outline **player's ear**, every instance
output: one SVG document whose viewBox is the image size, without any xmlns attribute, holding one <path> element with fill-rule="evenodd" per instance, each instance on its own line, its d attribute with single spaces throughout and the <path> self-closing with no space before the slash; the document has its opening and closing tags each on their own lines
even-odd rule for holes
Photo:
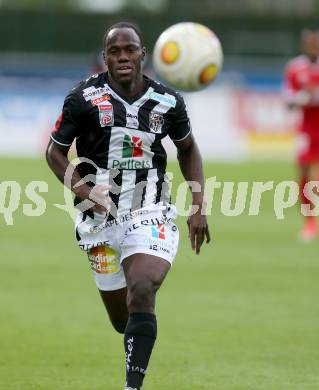
<svg viewBox="0 0 319 390">
<path fill-rule="evenodd" d="M 146 56 L 146 49 L 143 45 L 142 50 L 142 61 L 144 61 Z"/>
<path fill-rule="evenodd" d="M 104 50 L 103 49 L 102 54 L 104 61 L 105 65 L 106 63 L 106 54 Z"/>
</svg>

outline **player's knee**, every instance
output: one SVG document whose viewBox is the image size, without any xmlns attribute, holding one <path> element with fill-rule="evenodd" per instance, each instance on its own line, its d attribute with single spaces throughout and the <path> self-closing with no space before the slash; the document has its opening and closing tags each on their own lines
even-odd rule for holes
<svg viewBox="0 0 319 390">
<path fill-rule="evenodd" d="M 127 323 L 127 317 L 126 319 L 120 318 L 113 318 L 115 319 L 111 319 L 111 322 L 113 327 L 118 333 L 123 334 L 124 334 Z"/>
<path fill-rule="evenodd" d="M 151 281 L 140 281 L 133 284 L 130 288 L 128 294 L 128 308 L 131 309 L 144 311 L 144 310 L 148 311 L 154 308 L 155 299 L 155 295 L 156 289 Z"/>
</svg>

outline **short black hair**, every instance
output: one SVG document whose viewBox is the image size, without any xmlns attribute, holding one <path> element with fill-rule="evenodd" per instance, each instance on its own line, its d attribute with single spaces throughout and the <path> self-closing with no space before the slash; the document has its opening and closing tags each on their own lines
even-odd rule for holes
<svg viewBox="0 0 319 390">
<path fill-rule="evenodd" d="M 138 36 L 140 40 L 141 46 L 142 47 L 144 46 L 143 41 L 142 35 L 140 30 L 138 26 L 133 23 L 129 22 L 118 22 L 109 27 L 105 32 L 103 38 L 103 51 L 105 47 L 105 42 L 108 35 L 111 30 L 121 28 L 129 28 L 135 31 Z"/>
</svg>

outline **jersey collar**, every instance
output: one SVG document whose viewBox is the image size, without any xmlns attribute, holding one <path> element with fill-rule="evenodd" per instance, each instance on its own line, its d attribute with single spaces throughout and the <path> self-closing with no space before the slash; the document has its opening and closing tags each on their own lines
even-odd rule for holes
<svg viewBox="0 0 319 390">
<path fill-rule="evenodd" d="M 150 88 L 151 80 L 145 75 L 143 75 L 144 84 L 143 87 L 140 92 L 131 98 L 129 98 L 120 93 L 112 88 L 111 87 L 109 83 L 109 79 L 108 72 L 104 72 L 105 77 L 105 81 L 108 86 L 108 88 L 112 93 L 114 95 L 121 100 L 130 105 L 132 105 L 138 101 L 148 92 Z"/>
</svg>

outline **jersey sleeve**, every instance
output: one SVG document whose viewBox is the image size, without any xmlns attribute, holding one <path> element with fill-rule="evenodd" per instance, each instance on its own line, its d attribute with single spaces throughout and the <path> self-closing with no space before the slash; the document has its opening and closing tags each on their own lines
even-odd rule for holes
<svg viewBox="0 0 319 390">
<path fill-rule="evenodd" d="M 64 146 L 70 146 L 75 138 L 81 134 L 82 124 L 81 126 L 82 115 L 82 110 L 76 92 L 71 92 L 65 99 L 61 115 L 59 117 L 54 127 L 51 135 L 51 139 L 58 144 Z"/>
<path fill-rule="evenodd" d="M 300 66 L 297 62 L 292 62 L 286 66 L 282 91 L 282 96 L 285 103 L 289 106 L 295 106 L 303 107 L 307 106 L 310 102 L 312 98 L 310 92 L 306 90 L 304 85 L 300 84 L 298 77 L 300 70 Z"/>
<path fill-rule="evenodd" d="M 294 103 L 298 92 L 299 92 L 300 88 L 297 81 L 296 76 L 296 71 L 295 67 L 293 63 L 291 63 L 286 66 L 284 73 L 282 89 L 282 95 L 284 99 L 284 101 L 288 104 Z"/>
<path fill-rule="evenodd" d="M 296 73 L 292 65 L 288 65 L 285 70 L 284 75 L 284 85 L 286 89 L 292 92 L 294 92 L 298 91 L 298 86 L 295 74 Z"/>
<path fill-rule="evenodd" d="M 169 137 L 174 141 L 181 141 L 185 139 L 191 132 L 191 126 L 186 107 L 185 103 L 183 98 L 179 95 L 177 99 L 176 107 L 175 108 L 172 123 L 168 132 Z"/>
</svg>

